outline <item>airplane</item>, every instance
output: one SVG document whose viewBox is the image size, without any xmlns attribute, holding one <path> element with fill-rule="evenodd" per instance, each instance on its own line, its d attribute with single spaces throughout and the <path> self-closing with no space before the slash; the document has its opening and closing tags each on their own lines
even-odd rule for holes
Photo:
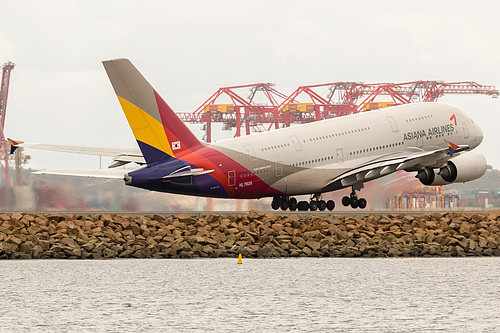
<svg viewBox="0 0 500 333">
<path fill-rule="evenodd" d="M 483 131 L 467 114 L 453 106 L 441 103 L 412 103 L 294 126 L 206 144 L 197 139 L 152 86 L 128 59 L 115 59 L 102 62 L 137 142 L 138 148 L 125 149 L 121 148 L 19 143 L 11 141 L 13 149 L 20 147 L 109 156 L 114 158 L 108 169 L 87 170 L 77 169 L 42 170 L 35 173 L 124 179 L 126 185 L 154 191 L 215 198 L 257 199 L 272 196 L 271 208 L 294 211 L 334 210 L 334 200 L 323 201 L 322 194 L 351 187 L 351 195 L 342 197 L 342 204 L 347 207 L 364 209 L 367 205 L 366 199 L 358 197 L 356 192 L 361 190 L 366 182 L 400 171 L 413 172 L 422 184 L 430 186 L 469 181 L 479 178 L 485 173 L 487 164 L 483 154 L 473 151 L 483 140 Z M 140 167 L 131 171 L 115 168 L 130 163 L 137 163 Z M 310 200 L 298 201 L 295 196 L 310 195 Z"/>
</svg>

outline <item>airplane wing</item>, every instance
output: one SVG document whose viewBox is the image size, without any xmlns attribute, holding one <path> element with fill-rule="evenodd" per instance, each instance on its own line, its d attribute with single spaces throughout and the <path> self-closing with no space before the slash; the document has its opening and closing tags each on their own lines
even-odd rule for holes
<svg viewBox="0 0 500 333">
<path fill-rule="evenodd" d="M 453 145 L 452 150 L 449 148 L 436 147 L 436 149 L 428 150 L 422 150 L 421 148 L 411 147 L 404 151 L 386 154 L 357 166 L 351 168 L 346 172 L 333 179 L 324 186 L 325 189 L 334 188 L 341 188 L 375 179 L 400 170 L 411 171 L 417 171 L 422 168 L 428 166 L 438 167 L 445 163 L 454 153 L 459 153 L 471 148 L 466 145 L 457 146 Z"/>
<path fill-rule="evenodd" d="M 104 156 L 114 157 L 113 162 L 108 168 L 112 168 L 124 165 L 128 163 L 134 162 L 141 165 L 146 163 L 142 154 L 138 148 L 107 147 L 85 146 L 68 145 L 58 144 L 27 143 L 19 143 L 10 139 L 12 147 L 15 148 L 21 147 L 34 149 L 54 151 L 71 153 Z"/>
<path fill-rule="evenodd" d="M 43 170 L 34 172 L 31 174 L 44 175 L 56 175 L 75 176 L 95 178 L 122 179 L 124 179 L 125 174 L 131 170 L 116 169 L 112 170 L 108 169 L 51 169 L 49 170 Z"/>
</svg>

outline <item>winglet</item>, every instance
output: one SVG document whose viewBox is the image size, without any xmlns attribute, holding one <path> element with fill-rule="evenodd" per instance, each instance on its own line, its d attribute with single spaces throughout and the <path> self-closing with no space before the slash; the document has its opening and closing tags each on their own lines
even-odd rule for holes
<svg viewBox="0 0 500 333">
<path fill-rule="evenodd" d="M 449 151 L 450 157 L 453 157 L 453 155 L 456 151 L 456 150 L 460 148 L 459 146 L 451 142 L 445 140 L 445 142 L 448 146 L 449 147 Z"/>
<path fill-rule="evenodd" d="M 9 138 L 8 137 L 8 141 L 10 144 L 10 154 L 14 154 L 14 152 L 20 147 L 17 145 L 24 143 L 21 141 L 16 141 Z"/>
</svg>

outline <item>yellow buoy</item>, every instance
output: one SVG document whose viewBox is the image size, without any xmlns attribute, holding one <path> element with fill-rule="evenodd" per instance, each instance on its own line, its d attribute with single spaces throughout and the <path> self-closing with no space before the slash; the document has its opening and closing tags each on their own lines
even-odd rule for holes
<svg viewBox="0 0 500 333">
<path fill-rule="evenodd" d="M 239 254 L 238 259 L 237 265 L 238 264 L 242 264 L 242 254 Z"/>
</svg>

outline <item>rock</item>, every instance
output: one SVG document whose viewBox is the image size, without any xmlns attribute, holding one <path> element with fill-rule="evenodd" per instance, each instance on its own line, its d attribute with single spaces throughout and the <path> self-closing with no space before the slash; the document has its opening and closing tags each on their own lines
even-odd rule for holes
<svg viewBox="0 0 500 333">
<path fill-rule="evenodd" d="M 131 256 L 134 258 L 141 259 L 148 257 L 147 256 L 143 250 L 139 250 L 135 251 Z"/>
<path fill-rule="evenodd" d="M 474 214 L 470 217 L 471 219 L 472 220 L 476 222 L 484 221 L 485 219 L 485 217 L 483 215 L 479 214 Z"/>
<path fill-rule="evenodd" d="M 15 229 L 19 229 L 25 226 L 23 225 L 25 224 L 21 223 L 18 219 L 13 218 L 9 218 L 7 221 L 10 226 Z"/>
<path fill-rule="evenodd" d="M 320 242 L 316 241 L 312 239 L 309 239 L 306 243 L 307 246 L 313 250 L 318 250 L 321 246 Z"/>
<path fill-rule="evenodd" d="M 22 242 L 23 241 L 19 238 L 13 235 L 9 235 L 5 240 L 5 243 L 11 243 L 17 245 L 15 246 L 19 246 Z"/>
<path fill-rule="evenodd" d="M 131 223 L 130 226 L 130 228 L 132 232 L 135 236 L 137 236 L 141 234 L 141 230 L 139 226 L 135 223 Z"/>
<path fill-rule="evenodd" d="M 43 252 L 43 248 L 40 245 L 36 244 L 38 245 L 34 245 L 32 251 L 32 257 L 33 259 L 37 259 L 40 258 L 40 254 Z"/>
<path fill-rule="evenodd" d="M 166 220 L 164 216 L 158 214 L 154 214 L 152 217 L 152 219 L 158 222 L 164 222 Z"/>
<path fill-rule="evenodd" d="M 216 214 L 210 213 L 206 218 L 207 223 L 215 223 L 219 220 L 221 216 L 220 214 Z"/>
<path fill-rule="evenodd" d="M 142 224 L 139 229 L 140 229 L 140 234 L 145 237 L 147 237 L 151 235 L 151 233 L 147 225 L 146 224 Z"/>
<path fill-rule="evenodd" d="M 488 241 L 488 246 L 490 249 L 494 249 L 498 248 L 498 244 L 499 245 L 497 241 L 494 236 L 490 236 L 485 239 Z"/>
<path fill-rule="evenodd" d="M 16 212 L 12 214 L 11 217 L 12 218 L 17 220 L 21 220 L 23 218 L 23 214 L 19 212 Z"/>
<path fill-rule="evenodd" d="M 278 223 L 274 223 L 271 227 L 272 229 L 273 230 L 279 233 L 283 231 L 284 230 L 284 226 L 283 225 Z"/>
<path fill-rule="evenodd" d="M 36 226 L 31 226 L 27 228 L 27 231 L 30 233 L 28 234 L 34 235 L 42 230 L 40 227 Z"/>
<path fill-rule="evenodd" d="M 20 252 L 28 254 L 32 254 L 31 253 L 34 247 L 33 241 L 32 243 L 30 240 L 19 245 L 18 250 Z"/>
<path fill-rule="evenodd" d="M 302 250 L 302 251 L 306 256 L 310 256 L 312 252 L 312 250 L 308 247 L 304 247 Z"/>
<path fill-rule="evenodd" d="M 283 234 L 281 235 L 280 235 L 274 238 L 280 243 L 286 242 L 290 242 L 292 241 L 292 237 L 288 235 Z"/>
<path fill-rule="evenodd" d="M 263 216 L 265 215 L 259 212 L 254 210 L 250 210 L 249 215 L 248 213 L 248 218 L 251 220 L 255 219 L 259 219 Z"/>
<path fill-rule="evenodd" d="M 86 216 L 54 214 L 44 215 L 17 213 L 10 215 L 0 213 L 0 258 L 79 258 L 150 257 L 159 258 L 235 256 L 239 253 L 253 257 L 322 256 L 370 257 L 377 256 L 437 256 L 500 255 L 500 213 L 478 214 L 469 215 L 460 213 L 445 214 L 437 213 L 418 215 L 389 214 L 378 217 L 371 215 L 356 217 L 303 217 L 293 214 L 286 217 L 252 211 L 239 216 L 229 215 L 224 218 L 219 214 L 210 213 L 205 218 L 194 218 L 184 213 L 166 218 L 158 214 L 133 218 L 127 215 L 119 216 L 115 214 L 97 214 Z"/>
<path fill-rule="evenodd" d="M 388 256 L 391 257 L 396 257 L 401 255 L 401 253 L 398 249 L 394 248 L 390 248 L 388 252 L 387 253 Z"/>
<path fill-rule="evenodd" d="M 306 245 L 306 241 L 302 238 L 297 238 L 297 242 L 294 242 L 294 243 L 299 249 L 303 249 Z"/>
<path fill-rule="evenodd" d="M 180 223 L 183 223 L 187 225 L 194 224 L 196 221 L 196 219 L 195 219 L 189 215 L 185 213 L 179 213 L 177 217 Z"/>
</svg>

